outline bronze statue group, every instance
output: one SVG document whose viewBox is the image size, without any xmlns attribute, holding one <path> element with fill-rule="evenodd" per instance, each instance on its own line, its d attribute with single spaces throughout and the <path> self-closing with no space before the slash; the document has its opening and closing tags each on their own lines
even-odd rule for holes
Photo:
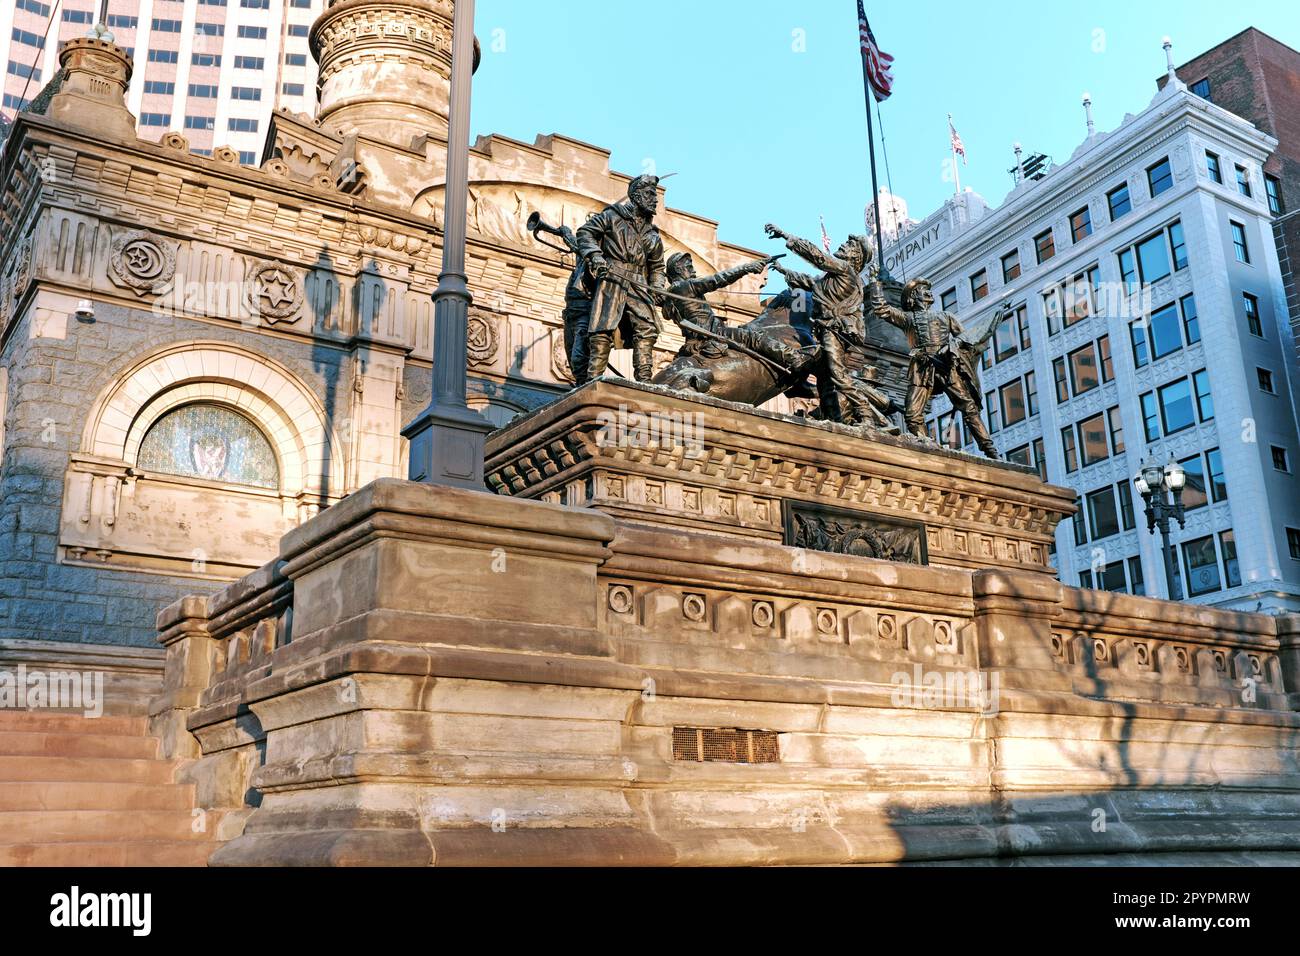
<svg viewBox="0 0 1300 956">
<path fill-rule="evenodd" d="M 617 347 L 631 347 L 635 380 L 757 405 L 779 394 L 808 395 L 808 376 L 815 378 L 819 417 L 842 424 L 897 431 L 889 416 L 899 410 L 888 396 L 870 383 L 874 369 L 862 363 L 868 312 L 902 329 L 909 341 L 908 394 L 901 414 L 908 433 L 928 441 L 925 418 L 934 393 L 947 394 L 985 456 L 998 457 L 981 414 L 979 356 L 1005 313 L 998 310 L 976 335 L 965 332 L 955 314 L 934 310 L 929 281 L 914 278 L 903 286 L 899 308 L 888 303 L 879 279 L 865 280 L 874 253 L 866 237 L 852 234 L 833 253 L 768 223 L 767 236 L 785 241 L 786 248 L 820 272 L 812 275 L 785 268 L 771 255 L 707 276 L 698 276 L 689 252 L 665 258 L 662 240 L 653 220 L 657 210 L 659 177 L 646 174 L 630 180 L 627 198 L 594 214 L 577 230 L 546 225 L 535 212 L 527 224 L 535 237 L 540 229 L 561 237 L 578 260 L 566 288 L 563 317 L 565 348 L 577 386 L 608 374 L 610 354 Z M 783 276 L 790 290 L 773 297 L 760 317 L 744 326 L 732 326 L 716 316 L 704 296 L 771 267 Z M 655 308 L 680 328 L 685 342 L 671 365 L 655 373 L 653 358 L 660 327 Z"/>
</svg>

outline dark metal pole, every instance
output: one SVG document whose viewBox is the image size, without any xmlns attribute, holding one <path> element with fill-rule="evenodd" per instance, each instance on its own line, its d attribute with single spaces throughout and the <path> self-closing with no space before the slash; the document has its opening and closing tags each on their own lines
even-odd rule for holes
<svg viewBox="0 0 1300 956">
<path fill-rule="evenodd" d="M 409 477 L 413 480 L 484 490 L 483 467 L 485 437 L 493 426 L 466 404 L 466 323 L 471 298 L 465 270 L 467 215 L 469 117 L 474 48 L 474 0 L 456 0 L 453 20 L 451 84 L 446 169 L 442 268 L 437 289 L 433 294 L 434 310 L 433 392 L 429 406 L 402 431 L 410 441 Z"/>
<path fill-rule="evenodd" d="M 1162 546 L 1167 582 L 1167 586 L 1171 600 L 1181 600 L 1181 592 L 1174 574 L 1174 566 L 1170 541 L 1169 526 L 1169 519 L 1167 514 L 1161 513 L 1158 520 L 1161 533 Z"/>
<path fill-rule="evenodd" d="M 883 244 L 878 195 L 876 164 L 874 148 L 874 133 L 871 112 L 871 107 L 873 95 L 871 88 L 865 55 L 862 57 L 863 74 L 869 148 L 869 157 L 871 170 L 872 192 L 872 203 L 874 212 L 877 247 L 877 268 L 883 268 Z"/>
</svg>

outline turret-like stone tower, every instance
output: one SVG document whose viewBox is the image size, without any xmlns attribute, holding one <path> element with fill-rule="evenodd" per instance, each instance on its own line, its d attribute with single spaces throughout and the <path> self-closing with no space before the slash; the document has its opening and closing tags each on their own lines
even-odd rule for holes
<svg viewBox="0 0 1300 956">
<path fill-rule="evenodd" d="M 416 136 L 427 134 L 446 137 L 450 85 L 453 0 L 335 0 L 313 24 L 308 42 L 319 66 L 317 115 L 322 127 L 332 132 L 361 134 L 405 146 Z"/>
</svg>

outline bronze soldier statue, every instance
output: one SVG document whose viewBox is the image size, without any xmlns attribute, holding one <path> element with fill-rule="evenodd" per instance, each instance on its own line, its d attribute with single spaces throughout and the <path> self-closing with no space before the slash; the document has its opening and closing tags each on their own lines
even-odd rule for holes
<svg viewBox="0 0 1300 956">
<path fill-rule="evenodd" d="M 918 278 L 904 284 L 901 298 L 902 310 L 889 305 L 881 295 L 876 296 L 875 314 L 904 331 L 911 347 L 908 375 L 909 387 L 904 412 L 904 422 L 914 436 L 926 437 L 925 419 L 933 393 L 939 391 L 949 396 L 954 408 L 961 411 L 964 421 L 982 452 L 989 458 L 998 458 L 997 452 L 982 418 L 982 395 L 978 371 L 979 357 L 1003 314 L 1000 310 L 985 328 L 968 338 L 956 316 L 950 312 L 929 310 L 934 301 L 929 281 Z"/>
<path fill-rule="evenodd" d="M 576 236 L 572 229 L 563 225 L 556 227 L 546 223 L 538 212 L 534 212 L 528 217 L 527 228 L 540 243 L 559 249 L 556 244 L 543 239 L 538 235 L 539 231 L 558 236 L 577 257 L 575 266 L 566 285 L 564 296 L 565 304 L 562 315 L 565 352 L 576 387 L 586 383 L 588 370 L 588 333 L 594 283 L 579 252 Z"/>
<path fill-rule="evenodd" d="M 623 343 L 630 342 L 633 351 L 635 379 L 647 383 L 653 376 L 653 353 L 659 329 L 654 312 L 655 295 L 667 287 L 662 240 L 652 221 L 657 208 L 657 176 L 642 174 L 629 182 L 628 199 L 611 205 L 589 218 L 576 234 L 578 248 L 583 263 L 596 282 L 587 339 L 589 354 L 586 378 L 593 379 L 604 374 L 617 338 Z"/>
<path fill-rule="evenodd" d="M 680 325 L 684 321 L 712 333 L 714 338 L 688 327 L 682 327 L 685 342 L 679 354 L 701 355 L 710 358 L 717 358 L 726 351 L 727 345 L 723 340 L 728 328 L 725 322 L 717 318 L 704 296 L 732 284 L 745 276 L 763 271 L 775 258 L 770 257 L 754 260 L 709 276 L 697 277 L 691 253 L 677 253 L 667 259 L 667 275 L 670 295 L 662 299 L 662 310 L 665 316 Z"/>
<path fill-rule="evenodd" d="M 787 249 L 824 272 L 818 277 L 786 269 L 777 262 L 772 265 L 785 279 L 791 289 L 810 291 L 813 304 L 810 319 L 820 345 L 816 373 L 822 418 L 847 424 L 868 424 L 878 427 L 889 427 L 889 421 L 870 401 L 846 364 L 845 351 L 864 346 L 864 284 L 861 274 L 871 259 L 872 252 L 867 238 L 854 235 L 845 240 L 831 256 L 814 243 L 791 235 L 770 223 L 764 227 L 769 237 L 786 239 Z"/>
</svg>

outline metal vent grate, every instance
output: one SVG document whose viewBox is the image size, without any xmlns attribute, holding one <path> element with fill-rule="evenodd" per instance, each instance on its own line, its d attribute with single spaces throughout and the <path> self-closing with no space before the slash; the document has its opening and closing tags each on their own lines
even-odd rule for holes
<svg viewBox="0 0 1300 956">
<path fill-rule="evenodd" d="M 674 727 L 673 732 L 673 756 L 675 760 L 745 763 L 776 763 L 780 760 L 777 731 L 709 728 Z"/>
</svg>

